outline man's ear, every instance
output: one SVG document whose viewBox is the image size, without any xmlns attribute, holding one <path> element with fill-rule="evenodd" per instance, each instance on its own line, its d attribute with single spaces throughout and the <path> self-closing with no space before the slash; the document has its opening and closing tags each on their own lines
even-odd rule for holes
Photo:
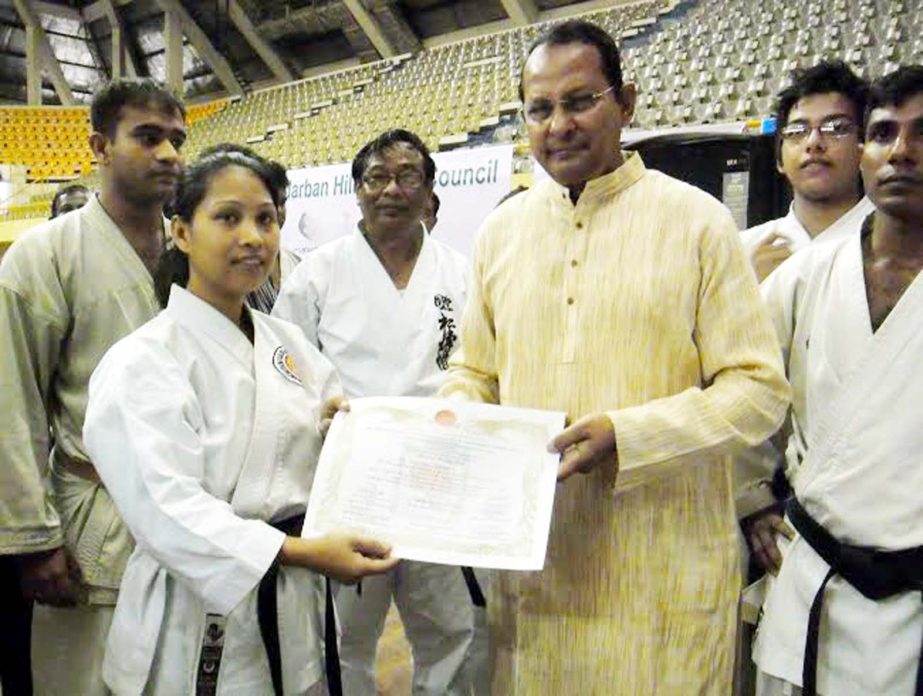
<svg viewBox="0 0 923 696">
<path fill-rule="evenodd" d="M 109 165 L 109 151 L 110 140 L 103 134 L 94 130 L 89 137 L 89 144 L 97 162 L 101 165 Z"/>
<path fill-rule="evenodd" d="M 629 125 L 633 117 L 635 109 L 637 96 L 637 86 L 631 82 L 627 82 L 622 85 L 617 100 L 621 106 L 624 116 L 624 124 L 626 128 Z"/>
<path fill-rule="evenodd" d="M 786 176 L 783 165 L 782 156 L 782 151 L 783 141 L 780 136 L 776 135 L 774 143 L 776 166 L 777 173 L 784 177 Z"/>
<path fill-rule="evenodd" d="M 178 215 L 173 217 L 170 228 L 171 235 L 174 245 L 188 256 L 190 248 L 190 225 L 186 224 Z"/>
</svg>

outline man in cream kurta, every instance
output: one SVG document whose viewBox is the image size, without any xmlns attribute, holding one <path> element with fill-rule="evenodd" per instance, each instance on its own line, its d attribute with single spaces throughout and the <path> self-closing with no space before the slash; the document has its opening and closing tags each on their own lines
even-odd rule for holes
<svg viewBox="0 0 923 696">
<path fill-rule="evenodd" d="M 121 577 L 133 543 L 87 457 L 81 436 L 90 375 L 107 348 L 159 312 L 150 270 L 141 255 L 153 266 L 164 240 L 165 222 L 160 211 L 164 200 L 172 195 L 181 162 L 175 150 L 185 135 L 182 108 L 174 97 L 150 81 L 112 83 L 96 97 L 103 120 L 94 124 L 92 143 L 101 168 L 101 195 L 92 197 L 85 207 L 32 229 L 14 243 L 0 267 L 0 360 L 4 360 L 0 409 L 8 418 L 0 437 L 0 554 L 18 556 L 25 590 L 36 600 L 32 641 L 35 693 L 92 695 L 105 692 L 100 665 Z"/>
<path fill-rule="evenodd" d="M 558 487 L 545 568 L 539 573 L 502 572 L 489 601 L 493 691 L 503 695 L 578 694 L 730 694 L 739 576 L 729 458 L 731 447 L 761 442 L 780 425 L 788 398 L 777 347 L 729 211 L 702 191 L 645 168 L 638 154 L 621 155 L 617 130 L 631 119 L 635 89 L 622 83 L 616 46 L 604 32 L 584 22 L 567 22 L 538 41 L 523 69 L 524 107 L 533 152 L 552 177 L 495 209 L 480 231 L 475 250 L 473 286 L 462 324 L 461 344 L 442 394 L 517 406 L 566 410 L 573 424 L 552 442 L 563 455 L 559 478 L 570 478 Z"/>
</svg>

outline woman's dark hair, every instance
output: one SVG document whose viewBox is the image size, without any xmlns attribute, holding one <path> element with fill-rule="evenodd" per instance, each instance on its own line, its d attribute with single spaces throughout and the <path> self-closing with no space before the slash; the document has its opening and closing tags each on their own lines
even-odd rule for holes
<svg viewBox="0 0 923 696">
<path fill-rule="evenodd" d="M 262 180 L 277 209 L 280 203 L 281 195 L 275 184 L 274 173 L 270 163 L 261 157 L 233 150 L 221 150 L 210 152 L 185 169 L 179 183 L 173 204 L 175 216 L 187 224 L 191 223 L 195 211 L 207 194 L 209 184 L 214 176 L 228 166 L 240 166 L 248 169 Z M 161 255 L 154 277 L 155 291 L 161 306 L 166 307 L 173 283 L 185 287 L 189 279 L 189 263 L 186 254 L 170 243 Z"/>
</svg>

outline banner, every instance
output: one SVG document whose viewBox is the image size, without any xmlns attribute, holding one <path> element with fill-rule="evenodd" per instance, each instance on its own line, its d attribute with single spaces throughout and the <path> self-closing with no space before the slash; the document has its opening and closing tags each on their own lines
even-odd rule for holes
<svg viewBox="0 0 923 696">
<path fill-rule="evenodd" d="M 513 145 L 500 145 L 432 154 L 436 165 L 436 179 L 434 189 L 441 202 L 437 224 L 432 232 L 432 236 L 470 257 L 475 233 L 484 219 L 511 187 Z M 286 208 L 286 221 L 282 231 L 282 245 L 302 255 L 326 242 L 352 232 L 361 216 L 348 163 L 334 165 L 288 170 L 290 183 Z"/>
</svg>

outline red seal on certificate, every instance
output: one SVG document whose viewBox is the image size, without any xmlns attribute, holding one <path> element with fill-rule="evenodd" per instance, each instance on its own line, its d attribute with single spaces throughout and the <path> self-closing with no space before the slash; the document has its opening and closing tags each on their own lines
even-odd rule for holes
<svg viewBox="0 0 923 696">
<path fill-rule="evenodd" d="M 444 426 L 452 426 L 457 423 L 457 419 L 456 415 L 452 410 L 444 409 L 437 412 L 434 417 L 435 422 Z"/>
</svg>

